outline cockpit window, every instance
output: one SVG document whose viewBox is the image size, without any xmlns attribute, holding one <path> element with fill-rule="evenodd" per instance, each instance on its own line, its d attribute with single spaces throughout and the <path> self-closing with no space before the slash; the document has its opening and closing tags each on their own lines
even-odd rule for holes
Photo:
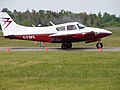
<svg viewBox="0 0 120 90">
<path fill-rule="evenodd" d="M 57 28 L 56 27 L 57 31 L 65 31 L 65 26 L 62 26 Z"/>
<path fill-rule="evenodd" d="M 68 25 L 67 28 L 67 30 L 76 30 L 77 29 L 75 25 Z"/>
<path fill-rule="evenodd" d="M 77 25 L 79 29 L 81 29 L 85 28 L 85 26 L 81 24 L 82 25 L 78 24 Z"/>
</svg>

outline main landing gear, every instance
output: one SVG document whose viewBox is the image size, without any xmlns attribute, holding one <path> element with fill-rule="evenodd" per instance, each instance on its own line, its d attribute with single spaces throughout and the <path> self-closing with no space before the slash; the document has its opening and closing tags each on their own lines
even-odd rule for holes
<svg viewBox="0 0 120 90">
<path fill-rule="evenodd" d="M 70 42 L 68 43 L 62 43 L 61 48 L 63 49 L 72 48 L 72 43 Z M 103 44 L 100 42 L 99 41 L 96 45 L 96 46 L 98 49 L 103 48 Z"/>
<path fill-rule="evenodd" d="M 96 45 L 96 46 L 98 49 L 103 48 L 103 44 L 100 42 L 99 41 Z"/>
<path fill-rule="evenodd" d="M 72 48 L 72 43 L 68 42 L 70 43 L 62 43 L 61 48 L 63 49 Z"/>
</svg>

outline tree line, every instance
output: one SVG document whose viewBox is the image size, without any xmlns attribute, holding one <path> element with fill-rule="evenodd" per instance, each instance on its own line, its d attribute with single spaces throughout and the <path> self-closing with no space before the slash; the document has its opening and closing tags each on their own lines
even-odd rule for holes
<svg viewBox="0 0 120 90">
<path fill-rule="evenodd" d="M 118 17 L 115 15 L 111 15 L 106 12 L 102 15 L 100 11 L 98 14 L 87 14 L 86 12 L 78 13 L 74 13 L 70 11 L 61 10 L 60 12 L 56 12 L 48 10 L 47 11 L 43 10 L 39 10 L 39 11 L 32 10 L 31 12 L 28 10 L 27 10 L 24 12 L 19 11 L 15 10 L 13 12 L 7 9 L 8 8 L 4 8 L 3 7 L 2 12 L 7 12 L 15 21 L 17 23 L 21 25 L 28 26 L 33 26 L 31 25 L 38 26 L 40 23 L 42 26 L 46 26 L 50 25 L 50 21 L 51 21 L 55 24 L 59 24 L 69 22 L 79 22 L 87 26 L 100 27 L 98 28 L 105 27 L 120 27 L 120 16 Z"/>
</svg>

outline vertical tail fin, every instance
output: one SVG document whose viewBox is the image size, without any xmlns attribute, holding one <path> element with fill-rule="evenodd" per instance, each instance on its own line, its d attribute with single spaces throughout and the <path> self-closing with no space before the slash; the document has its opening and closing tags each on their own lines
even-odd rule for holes
<svg viewBox="0 0 120 90">
<path fill-rule="evenodd" d="M 15 34 L 13 33 L 16 33 L 19 26 L 19 25 L 16 24 L 13 20 L 8 14 L 4 12 L 0 12 L 0 22 L 1 26 L 4 36 L 13 35 Z"/>
</svg>

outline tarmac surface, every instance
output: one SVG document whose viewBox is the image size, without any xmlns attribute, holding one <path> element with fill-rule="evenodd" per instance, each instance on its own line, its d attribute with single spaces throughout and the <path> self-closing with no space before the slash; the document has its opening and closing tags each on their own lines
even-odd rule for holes
<svg viewBox="0 0 120 90">
<path fill-rule="evenodd" d="M 101 51 L 99 49 L 95 48 L 74 48 L 63 50 L 59 47 L 47 47 L 49 48 L 43 47 L 45 48 L 39 47 L 0 47 L 0 51 Z M 120 51 L 120 47 L 105 47 L 107 48 L 103 48 L 102 51 Z"/>
</svg>

